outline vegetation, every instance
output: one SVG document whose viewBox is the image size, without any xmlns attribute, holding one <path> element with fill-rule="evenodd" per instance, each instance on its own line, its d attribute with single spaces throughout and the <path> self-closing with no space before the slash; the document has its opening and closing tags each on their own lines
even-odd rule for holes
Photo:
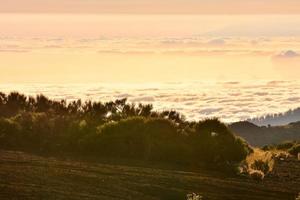
<svg viewBox="0 0 300 200">
<path fill-rule="evenodd" d="M 155 199 L 185 199 L 186 195 L 195 192 L 206 199 L 218 199 L 222 198 L 235 199 L 253 199 L 253 194 L 259 199 L 286 199 L 294 196 L 298 190 L 299 181 L 297 177 L 290 181 L 282 182 L 277 179 L 272 180 L 272 172 L 276 153 L 289 152 L 294 155 L 299 151 L 299 142 L 288 142 L 278 145 L 267 146 L 262 150 L 257 148 L 253 149 L 242 139 L 234 135 L 231 128 L 216 119 L 208 119 L 196 122 L 185 121 L 185 117 L 175 111 L 166 111 L 160 112 L 154 111 L 151 105 L 131 104 L 124 99 L 104 103 L 88 101 L 84 102 L 80 100 L 71 102 L 51 100 L 44 96 L 28 97 L 16 92 L 7 95 L 0 92 L 0 160 L 2 164 L 0 168 L 0 191 L 0 198 L 13 197 L 24 199 L 23 193 L 26 197 L 49 199 L 54 198 L 69 199 L 71 195 L 75 200 L 83 197 L 105 199 L 128 197 Z M 227 173 L 202 169 L 197 172 L 186 172 L 173 170 L 180 166 L 186 169 L 195 169 L 203 166 Z M 252 179 L 246 179 L 241 176 L 232 176 L 228 177 L 228 172 L 234 172 L 238 169 Z M 156 166 L 173 168 L 172 171 L 142 167 L 151 162 Z M 55 155 L 67 155 L 68 161 L 57 160 Z M 88 162 L 87 157 L 100 162 Z M 45 158 L 44 153 L 56 158 Z M 135 167 L 122 166 L 122 164 L 129 165 L 133 163 Z M 244 124 L 235 124 L 237 129 Z M 288 126 L 296 127 L 297 123 Z M 257 181 L 265 181 L 259 185 Z M 34 185 L 42 185 L 38 189 Z M 75 157 L 79 159 L 68 159 Z"/>
<path fill-rule="evenodd" d="M 291 109 L 283 113 L 269 114 L 265 116 L 246 120 L 257 125 L 262 126 L 269 126 L 267 125 L 276 126 L 285 125 L 290 123 L 299 121 L 300 117 L 300 108 L 295 108 L 297 109 Z"/>
<path fill-rule="evenodd" d="M 140 200 L 183 200 L 192 197 L 202 196 L 204 200 L 280 200 L 295 200 L 296 194 L 298 197 L 300 180 L 277 179 L 265 178 L 263 183 L 258 183 L 254 181 L 237 176 L 227 176 L 223 173 L 215 171 L 201 169 L 193 172 L 188 172 L 180 170 L 144 167 L 145 166 L 133 166 L 112 162 L 84 162 L 77 159 L 59 159 L 51 157 L 39 156 L 29 153 L 0 150 L 0 199 L 37 199 L 50 200 L 57 199 L 62 200 L 66 199 L 79 200 L 85 199 L 106 200 L 112 200 L 119 199 L 130 200 L 135 199 Z"/>
<path fill-rule="evenodd" d="M 274 156 L 275 156 L 274 152 L 260 150 L 262 149 L 255 148 L 252 154 L 248 155 L 244 162 L 242 163 L 241 164 L 241 173 L 247 175 L 248 175 L 252 178 L 257 181 L 261 180 L 273 170 L 274 164 Z"/>
<path fill-rule="evenodd" d="M 229 127 L 235 134 L 237 134 L 246 140 L 250 145 L 258 147 L 262 147 L 266 145 L 270 145 L 284 143 L 282 142 L 292 140 L 296 140 L 300 141 L 300 136 L 299 132 L 300 128 L 300 122 L 296 122 L 292 123 L 282 126 L 258 126 L 247 121 L 241 121 L 243 122 L 238 122 L 230 124 Z"/>
<path fill-rule="evenodd" d="M 8 94 L 0 93 L 0 147 L 9 149 L 27 150 L 42 153 L 57 153 L 66 152 L 84 155 L 92 155 L 96 157 L 122 158 L 149 161 L 160 161 L 178 164 L 206 164 L 224 169 L 230 169 L 238 163 L 245 159 L 252 151 L 245 141 L 233 135 L 226 125 L 215 119 L 209 119 L 198 122 L 187 122 L 182 115 L 174 111 L 155 112 L 150 105 L 136 105 L 127 103 L 126 99 L 117 100 L 105 103 L 88 101 L 84 102 L 80 100 L 71 102 L 51 100 L 41 94 L 35 97 L 27 97 L 16 92 Z"/>
<path fill-rule="evenodd" d="M 287 161 L 289 167 L 295 169 L 294 177 L 298 177 L 297 166 L 293 166 L 292 162 L 297 163 L 298 156 L 299 150 L 299 142 L 295 141 L 289 141 L 279 144 L 266 146 L 260 149 L 255 147 L 252 154 L 248 155 L 245 161 L 241 163 L 240 168 L 241 173 L 249 176 L 255 180 L 259 181 L 263 180 L 265 176 L 269 175 L 274 176 L 278 176 L 278 172 L 278 168 L 286 168 L 286 166 L 280 166 L 283 162 Z M 292 173 L 289 169 L 288 175 Z"/>
<path fill-rule="evenodd" d="M 259 159 L 260 160 L 255 160 L 254 163 L 251 164 L 251 168 L 255 170 L 258 170 L 265 174 L 269 172 L 270 170 L 269 162 L 268 161 L 264 161 Z"/>
<path fill-rule="evenodd" d="M 253 180 L 258 181 L 262 181 L 263 180 L 265 175 L 262 171 L 258 170 L 251 170 L 249 173 L 250 176 Z"/>
<path fill-rule="evenodd" d="M 300 152 L 300 142 L 298 141 L 287 141 L 276 145 L 271 145 L 265 146 L 264 145 L 263 150 L 273 150 L 273 151 L 275 150 L 279 150 L 287 152 L 292 155 L 297 157 Z"/>
</svg>

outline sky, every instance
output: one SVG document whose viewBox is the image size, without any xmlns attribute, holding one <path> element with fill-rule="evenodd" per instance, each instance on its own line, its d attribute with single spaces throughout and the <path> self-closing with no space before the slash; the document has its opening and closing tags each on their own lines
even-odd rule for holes
<svg viewBox="0 0 300 200">
<path fill-rule="evenodd" d="M 119 13 L 152 14 L 300 14 L 300 2 L 297 0 L 163 0 L 165 1 L 157 0 L 77 0 L 8 0 L 0 0 L 0 12 L 29 13 L 102 13 Z"/>
<path fill-rule="evenodd" d="M 77 98 L 108 100 L 127 97 L 130 102 L 152 103 L 157 110 L 175 109 L 183 113 L 190 119 L 197 119 L 216 116 L 225 121 L 229 122 L 272 113 L 284 112 L 288 109 L 299 106 L 300 76 L 300 0 L 150 0 L 0 0 L 0 91 L 8 92 L 17 90 L 29 95 L 44 93 L 51 98 L 73 100 Z"/>
<path fill-rule="evenodd" d="M 291 80 L 300 79 L 300 0 L 254 0 L 250 1 L 224 0 L 167 0 L 163 1 L 125 0 L 0 0 L 0 83 L 57 83 L 138 82 L 156 82 L 206 80 L 226 81 L 235 80 Z"/>
</svg>

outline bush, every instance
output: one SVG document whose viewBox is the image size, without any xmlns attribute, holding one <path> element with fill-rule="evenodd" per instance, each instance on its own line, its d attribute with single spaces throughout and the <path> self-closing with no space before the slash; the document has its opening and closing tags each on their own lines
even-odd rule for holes
<svg viewBox="0 0 300 200">
<path fill-rule="evenodd" d="M 292 155 L 297 156 L 300 152 L 300 144 L 296 144 L 287 151 Z"/>
<path fill-rule="evenodd" d="M 295 156 L 299 153 L 299 147 L 300 143 L 296 141 L 287 141 L 276 145 L 272 145 L 263 147 L 263 150 L 267 151 L 268 150 L 280 150 L 285 151 Z"/>
<path fill-rule="evenodd" d="M 225 169 L 231 168 L 244 159 L 252 150 L 244 140 L 233 135 L 226 125 L 215 119 L 204 120 L 197 123 L 186 121 L 180 113 L 173 111 L 154 112 L 151 105 L 138 105 L 126 103 L 126 99 L 117 100 L 105 103 L 88 101 L 83 103 L 79 100 L 68 104 L 64 101 L 57 101 L 49 99 L 41 94 L 36 97 L 27 97 L 15 92 L 8 95 L 0 93 L 0 115 L 7 118 L 0 118 L 0 141 L 1 147 L 34 151 L 45 153 L 56 152 L 67 152 L 89 154 L 96 156 L 108 156 L 114 158 L 122 158 L 164 162 L 195 165 L 205 163 Z"/>
<path fill-rule="evenodd" d="M 21 125 L 11 119 L 8 119 L 0 118 L 0 143 L 2 147 L 11 148 L 9 147 L 17 148 L 22 144 L 21 131 Z"/>
<path fill-rule="evenodd" d="M 254 163 L 252 163 L 250 167 L 255 170 L 257 170 L 261 171 L 265 174 L 267 174 L 270 170 L 269 164 L 268 161 L 264 162 L 263 160 L 255 160 Z"/>
<path fill-rule="evenodd" d="M 135 117 L 133 118 L 125 119 L 118 122 L 113 122 L 105 124 L 99 127 L 97 133 L 86 138 L 86 145 L 95 152 L 101 155 L 129 158 L 134 158 L 146 160 L 181 161 L 185 158 L 186 148 L 189 146 L 184 142 L 185 136 L 177 132 L 176 125 L 168 119 L 154 119 L 150 118 L 148 119 L 140 117 Z"/>
<path fill-rule="evenodd" d="M 210 119 L 203 121 L 199 122 L 195 127 L 199 142 L 198 155 L 199 153 L 200 158 L 205 160 L 209 162 L 222 163 L 235 162 L 239 162 L 245 159 L 248 154 L 253 150 L 247 145 L 247 143 L 240 138 L 236 137 L 228 128 L 227 126 L 216 119 Z"/>
<path fill-rule="evenodd" d="M 262 171 L 258 170 L 251 170 L 249 173 L 249 175 L 253 180 L 258 181 L 262 181 L 263 180 L 265 175 L 264 174 Z"/>
<path fill-rule="evenodd" d="M 206 123 L 210 124 L 210 121 L 201 122 L 196 128 L 196 132 L 192 131 L 188 133 L 180 130 L 178 125 L 168 119 L 156 118 L 132 117 L 133 118 L 124 119 L 117 122 L 112 122 L 106 123 L 98 127 L 96 133 L 92 133 L 86 136 L 82 141 L 82 148 L 86 149 L 90 152 L 97 155 L 148 160 L 163 161 L 179 163 L 209 163 L 222 168 L 231 168 L 237 163 L 241 161 L 251 152 L 251 148 L 241 139 L 236 137 L 229 131 L 225 125 L 218 121 L 216 126 L 212 126 L 212 128 L 217 127 L 217 131 L 222 134 L 213 136 L 206 134 L 212 131 L 206 127 Z"/>
<path fill-rule="evenodd" d="M 295 142 L 293 141 L 288 141 L 284 142 L 280 144 L 279 143 L 276 147 L 276 149 L 281 150 L 287 150 L 291 148 L 295 145 Z"/>
<path fill-rule="evenodd" d="M 118 122 L 110 122 L 98 127 L 96 133 L 91 135 L 88 139 L 91 144 L 87 144 L 93 149 L 96 150 L 98 154 L 102 155 L 120 157 L 127 157 L 138 158 L 142 157 L 142 156 L 145 151 L 145 137 L 143 137 L 144 131 L 144 118 L 131 118 L 126 120 L 122 120 Z"/>
</svg>

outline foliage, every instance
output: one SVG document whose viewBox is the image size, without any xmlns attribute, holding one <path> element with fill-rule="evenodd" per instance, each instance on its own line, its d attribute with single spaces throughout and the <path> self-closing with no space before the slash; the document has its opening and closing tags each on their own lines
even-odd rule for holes
<svg viewBox="0 0 300 200">
<path fill-rule="evenodd" d="M 295 144 L 295 145 L 291 147 L 288 151 L 291 155 L 297 156 L 300 152 L 300 144 Z"/>
<path fill-rule="evenodd" d="M 182 164 L 192 164 L 205 163 L 215 166 L 230 167 L 245 159 L 252 150 L 246 142 L 232 133 L 225 124 L 221 123 L 218 119 L 209 119 L 198 122 L 187 122 L 180 113 L 173 111 L 167 111 L 159 112 L 153 111 L 152 105 L 134 104 L 127 103 L 126 99 L 118 100 L 104 103 L 88 101 L 83 103 L 81 100 L 69 102 L 51 100 L 41 94 L 35 97 L 27 97 L 16 92 L 8 94 L 0 93 L 0 141 L 1 147 L 6 148 L 26 150 L 49 153 L 54 152 L 66 152 L 92 155 L 98 157 L 104 157 L 135 159 L 149 161 L 159 161 Z"/>
<path fill-rule="evenodd" d="M 10 119 L 0 118 L 0 146 L 5 147 L 9 146 L 12 147 L 17 147 L 20 145 L 21 141 L 20 129 L 21 129 L 20 125 L 16 122 Z"/>
<path fill-rule="evenodd" d="M 99 154 L 102 154 L 108 156 L 135 158 L 147 160 L 161 160 L 165 161 L 169 160 L 176 161 L 176 160 L 180 161 L 184 159 L 183 155 L 186 151 L 185 147 L 189 148 L 184 142 L 186 136 L 183 135 L 177 132 L 177 126 L 171 121 L 166 119 L 156 118 L 158 119 L 151 118 L 147 119 L 143 117 L 134 117 L 115 122 L 107 123 L 98 127 L 96 133 L 91 135 L 87 138 L 86 147 L 91 148 Z"/>
<path fill-rule="evenodd" d="M 267 160 L 266 162 L 260 159 L 259 160 L 255 160 L 254 163 L 251 164 L 251 167 L 252 169 L 261 171 L 265 174 L 267 174 L 270 170 L 270 168 Z"/>
<path fill-rule="evenodd" d="M 263 147 L 262 149 L 266 151 L 269 150 L 279 150 L 290 153 L 291 155 L 296 156 L 297 156 L 299 152 L 300 154 L 300 142 L 298 141 L 288 141 L 275 145 L 271 145 Z"/>
<path fill-rule="evenodd" d="M 245 141 L 240 138 L 234 136 L 227 126 L 216 119 L 210 119 L 202 121 L 195 125 L 196 135 L 196 140 L 199 141 L 198 148 L 198 153 L 201 158 L 209 162 L 224 163 L 229 161 L 236 162 L 243 160 L 252 151 Z"/>
<path fill-rule="evenodd" d="M 262 181 L 263 180 L 265 175 L 264 174 L 262 171 L 258 170 L 251 170 L 249 173 L 250 176 L 253 180 L 258 181 Z"/>
</svg>

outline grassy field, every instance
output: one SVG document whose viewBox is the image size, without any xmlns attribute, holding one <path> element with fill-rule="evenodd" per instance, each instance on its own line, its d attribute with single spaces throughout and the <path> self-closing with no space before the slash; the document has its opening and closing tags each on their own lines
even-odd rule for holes
<svg viewBox="0 0 300 200">
<path fill-rule="evenodd" d="M 205 171 L 193 172 L 121 165 L 111 164 L 103 164 L 92 162 L 86 162 L 44 157 L 39 156 L 26 153 L 9 151 L 0 151 L 0 199 L 98 199 L 106 200 L 119 199 L 130 199 L 145 200 L 168 199 L 172 200 L 181 199 L 186 199 L 186 194 L 194 192 L 203 196 L 203 199 L 220 200 L 294 200 L 296 195 L 300 189 L 299 182 L 278 180 L 274 178 L 267 178 L 262 182 L 256 182 L 247 178 L 225 176 L 216 172 Z"/>
</svg>

